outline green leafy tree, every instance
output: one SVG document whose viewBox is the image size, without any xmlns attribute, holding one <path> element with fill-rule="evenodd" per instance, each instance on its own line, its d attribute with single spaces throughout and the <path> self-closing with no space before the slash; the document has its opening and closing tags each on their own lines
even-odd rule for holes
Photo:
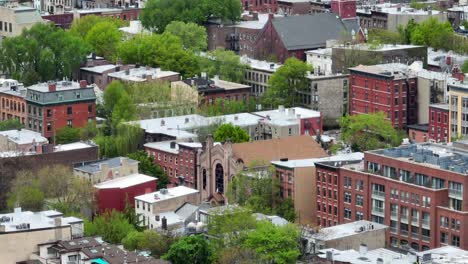
<svg viewBox="0 0 468 264">
<path fill-rule="evenodd" d="M 122 35 L 117 26 L 113 22 L 104 21 L 96 24 L 90 29 L 86 35 L 85 39 L 96 53 L 97 54 L 102 56 L 105 58 L 112 60 L 115 56 L 118 44 L 122 41 Z"/>
<path fill-rule="evenodd" d="M 400 32 L 395 32 L 387 30 L 381 29 L 370 29 L 368 33 L 368 42 L 373 43 L 371 42 L 377 41 L 380 43 L 384 43 L 399 44 L 403 43 L 404 40 Z"/>
<path fill-rule="evenodd" d="M 118 101 L 127 94 L 125 87 L 123 83 L 119 81 L 112 81 L 107 88 L 104 93 L 104 107 L 106 111 L 107 114 L 111 116 L 114 109 L 117 104 Z"/>
<path fill-rule="evenodd" d="M 126 250 L 132 251 L 135 250 L 140 249 L 140 245 L 142 242 L 144 238 L 144 234 L 143 232 L 135 231 L 130 231 L 122 240 L 122 244 Z"/>
<path fill-rule="evenodd" d="M 178 241 L 178 237 L 173 235 L 169 232 L 157 232 L 153 230 L 145 230 L 143 240 L 140 242 L 139 247 L 141 249 L 150 251 L 152 256 L 156 258 L 160 258 L 167 253 L 174 243 Z"/>
<path fill-rule="evenodd" d="M 167 25 L 174 21 L 192 22 L 197 24 L 202 25 L 211 17 L 215 17 L 232 22 L 239 21 L 241 17 L 242 10 L 241 3 L 236 0 L 181 0 L 177 1 L 165 0 L 152 0 L 147 2 L 141 16 L 142 24 L 147 28 L 160 33 L 164 32 Z"/>
<path fill-rule="evenodd" d="M 93 210 L 95 203 L 94 188 L 91 183 L 83 179 L 74 176 L 70 168 L 59 165 L 45 167 L 36 172 L 28 171 L 20 171 L 14 181 L 9 196 L 9 201 L 10 205 L 17 203 L 21 204 L 27 199 L 28 204 L 32 204 L 31 199 L 37 200 L 36 205 L 44 204 L 48 207 L 54 209 L 59 209 L 65 214 L 80 213 L 82 209 L 86 209 Z M 26 197 L 25 192 L 28 194 Z"/>
<path fill-rule="evenodd" d="M 207 49 L 207 35 L 205 27 L 196 24 L 191 22 L 186 23 L 179 21 L 174 21 L 166 26 L 165 31 L 171 34 L 180 38 L 185 49 L 190 49 L 194 51 L 203 51 Z"/>
<path fill-rule="evenodd" d="M 298 240 L 300 233 L 298 229 L 294 225 L 290 224 L 284 226 L 278 227 L 267 221 L 263 221 L 258 224 L 255 230 L 248 233 L 243 245 L 244 247 L 255 251 L 260 258 L 267 263 L 279 263 L 277 264 L 295 263 L 300 255 Z"/>
<path fill-rule="evenodd" d="M 113 123 L 118 124 L 122 122 L 133 120 L 136 116 L 136 108 L 131 99 L 129 95 L 124 91 L 124 92 L 120 98 L 116 103 L 112 111 L 112 117 L 111 115 L 112 121 Z"/>
<path fill-rule="evenodd" d="M 79 19 L 75 19 L 70 29 L 70 33 L 83 39 L 85 39 L 87 35 L 95 25 L 104 22 L 112 23 L 115 27 L 120 28 L 118 27 L 122 27 L 126 24 L 121 20 L 108 17 L 92 15 L 88 15 Z"/>
<path fill-rule="evenodd" d="M 400 145 L 402 138 L 396 129 L 392 125 L 390 121 L 386 119 L 386 115 L 382 112 L 370 114 L 363 114 L 341 117 L 340 124 L 342 135 L 342 140 L 352 146 L 352 149 L 356 151 L 364 151 Z"/>
<path fill-rule="evenodd" d="M 81 131 L 79 128 L 75 128 L 67 126 L 57 130 L 57 132 L 55 138 L 56 144 L 66 144 L 80 141 L 81 137 Z"/>
<path fill-rule="evenodd" d="M 211 256 L 210 248 L 208 242 L 202 237 L 204 236 L 188 236 L 184 237 L 173 244 L 171 246 L 168 252 L 164 255 L 164 259 L 168 260 L 174 264 L 186 264 L 184 263 L 203 264 L 208 263 Z"/>
<path fill-rule="evenodd" d="M 224 142 L 228 139 L 230 139 L 232 143 L 237 143 L 248 142 L 250 139 L 250 137 L 246 131 L 239 126 L 234 125 L 231 123 L 221 125 L 214 134 L 214 139 L 219 142 Z"/>
<path fill-rule="evenodd" d="M 464 61 L 463 65 L 462 65 L 461 69 L 463 73 L 468 73 L 468 60 Z"/>
<path fill-rule="evenodd" d="M 198 58 L 191 50 L 185 50 L 183 47 L 182 40 L 178 37 L 166 32 L 162 34 L 139 35 L 127 41 L 121 43 L 118 48 L 118 56 L 124 63 L 128 63 L 146 65 L 154 67 L 160 67 L 164 70 L 169 70 L 178 72 L 187 77 L 191 77 L 199 73 Z"/>
<path fill-rule="evenodd" d="M 123 211 L 123 213 L 128 222 L 133 225 L 134 229 L 138 231 L 142 231 L 143 229 L 143 222 L 140 214 L 137 214 L 133 206 L 130 202 L 128 198 L 128 194 L 126 193 L 125 203 L 125 207 Z"/>
<path fill-rule="evenodd" d="M 23 128 L 24 127 L 18 119 L 10 119 L 8 120 L 0 121 L 0 131 L 15 130 L 19 130 Z"/>
<path fill-rule="evenodd" d="M 33 184 L 30 186 L 19 186 L 15 193 L 10 195 L 10 197 L 7 202 L 8 208 L 20 207 L 24 210 L 29 210 L 35 212 L 43 210 L 45 203 L 45 195 L 37 185 L 38 184 Z"/>
<path fill-rule="evenodd" d="M 86 42 L 83 39 L 52 25 L 48 24 L 38 23 L 33 26 L 29 29 L 23 31 L 21 35 L 3 40 L 0 46 L 0 70 L 5 73 L 27 85 L 31 85 L 36 83 L 66 78 L 71 79 L 72 73 L 79 69 L 81 63 L 86 57 L 90 49 Z"/>
<path fill-rule="evenodd" d="M 158 178 L 157 185 L 158 189 L 165 188 L 169 182 L 168 176 L 167 175 L 161 168 L 161 167 L 156 164 L 155 164 L 153 156 L 149 156 L 145 151 L 140 150 L 140 151 L 135 152 L 128 155 L 129 158 L 139 161 L 139 171 L 144 174 L 152 176 Z"/>
<path fill-rule="evenodd" d="M 126 219 L 124 214 L 113 210 L 104 213 L 94 218 L 93 222 L 87 221 L 84 222 L 84 232 L 86 236 L 102 236 L 104 240 L 108 242 L 117 244 L 121 242 L 128 234 L 135 230 L 132 224 Z"/>
<path fill-rule="evenodd" d="M 92 139 L 98 134 L 98 130 L 95 122 L 88 122 L 85 127 L 81 128 L 81 131 L 80 136 L 81 140 L 88 140 Z"/>
<path fill-rule="evenodd" d="M 105 135 L 102 133 L 98 134 L 94 140 L 99 147 L 100 156 L 109 158 L 113 157 L 122 156 L 126 156 L 130 153 L 136 152 L 141 146 L 143 140 L 144 134 L 143 130 L 138 126 L 126 124 L 116 124 L 116 127 L 112 130 L 110 135 Z"/>
<path fill-rule="evenodd" d="M 236 82 L 242 82 L 244 78 L 244 73 L 248 66 L 242 63 L 239 56 L 232 51 L 221 49 L 223 48 L 219 48 L 214 50 L 207 53 L 206 57 L 201 58 L 201 66 L 204 71 L 211 77 L 218 75 L 221 80 Z"/>
<path fill-rule="evenodd" d="M 268 83 L 269 86 L 264 96 L 263 100 L 266 105 L 273 108 L 283 105 L 289 107 L 295 106 L 297 99 L 297 91 L 302 91 L 307 89 L 309 84 L 307 77 L 307 72 L 313 70 L 312 66 L 295 58 L 288 58 L 283 66 L 278 69 L 271 77 Z"/>
<path fill-rule="evenodd" d="M 437 49 L 450 49 L 447 45 L 447 40 L 453 33 L 453 29 L 449 22 L 442 23 L 437 19 L 432 17 L 427 20 L 423 22 L 418 26 L 411 32 L 411 44 L 430 46 Z"/>
</svg>

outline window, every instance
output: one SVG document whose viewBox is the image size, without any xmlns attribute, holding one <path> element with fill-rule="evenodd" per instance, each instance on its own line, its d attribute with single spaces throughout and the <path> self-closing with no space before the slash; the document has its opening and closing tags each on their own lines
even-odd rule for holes
<svg viewBox="0 0 468 264">
<path fill-rule="evenodd" d="M 92 113 L 93 109 L 93 105 L 91 104 L 89 104 L 88 107 L 88 113 Z"/>
<path fill-rule="evenodd" d="M 51 123 L 52 122 L 47 122 L 47 131 L 51 131 L 52 130 Z"/>
<path fill-rule="evenodd" d="M 361 191 L 363 191 L 364 185 L 364 181 L 362 180 L 356 180 L 356 190 Z"/>
<path fill-rule="evenodd" d="M 451 244 L 452 246 L 459 247 L 460 245 L 460 237 L 455 235 L 452 235 L 452 239 Z"/>
<path fill-rule="evenodd" d="M 69 106 L 67 108 L 67 113 L 68 115 L 72 115 L 73 113 L 72 108 L 73 107 Z"/>
<path fill-rule="evenodd" d="M 70 127 L 72 127 L 72 120 L 70 119 L 68 120 L 67 121 L 67 125 Z"/>
<path fill-rule="evenodd" d="M 344 177 L 344 179 L 343 183 L 345 188 L 351 188 L 352 186 L 352 179 L 349 177 Z"/>
<path fill-rule="evenodd" d="M 445 188 L 445 181 L 446 180 L 442 179 L 436 177 L 432 177 L 432 188 L 435 189 L 441 189 Z"/>
<path fill-rule="evenodd" d="M 351 193 L 349 192 L 345 192 L 344 195 L 344 202 L 347 203 L 351 203 L 352 198 L 351 197 Z"/>
<path fill-rule="evenodd" d="M 355 216 L 356 221 L 363 220 L 363 213 L 361 212 L 356 212 L 356 218 Z"/>
<path fill-rule="evenodd" d="M 346 219 L 350 219 L 352 218 L 352 214 L 351 209 L 347 208 L 344 208 L 344 218 Z"/>
<path fill-rule="evenodd" d="M 415 182 L 417 185 L 424 186 L 429 186 L 429 176 L 423 174 L 417 173 L 415 173 Z"/>
<path fill-rule="evenodd" d="M 448 228 L 449 222 L 448 217 L 441 216 L 440 219 L 440 223 L 441 227 Z"/>
<path fill-rule="evenodd" d="M 448 234 L 444 232 L 441 232 L 440 239 L 440 243 L 444 244 L 448 244 Z"/>
<path fill-rule="evenodd" d="M 458 230 L 456 231 L 460 230 L 460 220 L 454 219 L 452 217 L 451 222 L 451 229 L 454 230 Z"/>
<path fill-rule="evenodd" d="M 364 200 L 363 196 L 358 194 L 357 196 L 356 194 L 356 206 L 363 206 L 363 202 Z"/>
<path fill-rule="evenodd" d="M 47 117 L 51 117 L 52 115 L 52 110 L 51 109 L 47 109 L 46 114 L 47 112 Z"/>
</svg>

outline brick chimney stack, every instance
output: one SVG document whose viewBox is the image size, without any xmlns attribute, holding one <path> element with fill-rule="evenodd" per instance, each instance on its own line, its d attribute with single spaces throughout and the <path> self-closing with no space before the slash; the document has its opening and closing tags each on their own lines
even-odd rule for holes
<svg viewBox="0 0 468 264">
<path fill-rule="evenodd" d="M 56 84 L 57 86 L 56 82 L 49 82 L 48 85 L 48 91 L 50 92 L 52 92 L 56 91 Z"/>
<path fill-rule="evenodd" d="M 87 88 L 88 86 L 87 81 L 85 80 L 80 80 L 79 85 L 80 83 L 80 88 Z"/>
</svg>

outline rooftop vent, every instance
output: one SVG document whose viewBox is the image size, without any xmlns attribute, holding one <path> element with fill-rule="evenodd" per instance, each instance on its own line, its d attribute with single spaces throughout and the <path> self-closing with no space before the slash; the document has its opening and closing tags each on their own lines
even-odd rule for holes
<svg viewBox="0 0 468 264">
<path fill-rule="evenodd" d="M 162 189 L 160 189 L 160 193 L 166 195 L 164 194 L 168 194 L 168 189 L 164 188 Z"/>
</svg>

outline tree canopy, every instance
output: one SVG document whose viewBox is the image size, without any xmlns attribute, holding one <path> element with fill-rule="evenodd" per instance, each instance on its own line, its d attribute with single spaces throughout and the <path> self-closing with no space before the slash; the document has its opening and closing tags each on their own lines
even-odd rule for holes
<svg viewBox="0 0 468 264">
<path fill-rule="evenodd" d="M 178 237 L 174 236 L 167 232 L 159 232 L 152 230 L 147 230 L 143 232 L 133 231 L 127 234 L 127 235 L 122 241 L 122 243 L 127 250 L 136 250 L 134 249 L 142 250 L 146 250 L 150 251 L 152 256 L 156 258 L 160 258 L 161 257 L 168 252 L 172 244 L 178 240 Z"/>
<path fill-rule="evenodd" d="M 379 113 L 352 115 L 341 118 L 340 123 L 342 134 L 342 138 L 347 144 L 351 145 L 352 149 L 356 151 L 364 151 L 400 145 L 402 140 L 402 136 L 392 125 L 390 121 L 386 119 L 386 115 L 382 112 L 377 112 Z"/>
<path fill-rule="evenodd" d="M 74 176 L 71 170 L 67 167 L 60 165 L 56 165 L 43 168 L 36 172 L 28 171 L 23 171 L 19 172 L 13 183 L 9 196 L 8 204 L 11 208 L 16 205 L 36 211 L 48 207 L 60 210 L 65 214 L 73 212 L 78 214 L 83 209 L 94 210 L 94 188 L 91 183 L 83 179 Z"/>
<path fill-rule="evenodd" d="M 16 129 L 14 130 L 19 130 L 24 127 L 18 119 L 10 119 L 8 120 L 0 121 L 0 131 L 4 131 L 11 130 Z"/>
<path fill-rule="evenodd" d="M 4 39 L 0 45 L 0 70 L 11 75 L 11 77 L 20 81 L 27 85 L 54 80 L 66 78 L 71 79 L 73 72 L 79 69 L 81 61 L 85 59 L 90 49 L 88 45 L 81 38 L 76 36 L 53 25 L 38 23 L 33 26 L 29 29 L 24 31 L 18 36 Z"/>
<path fill-rule="evenodd" d="M 185 50 L 181 39 L 167 32 L 162 34 L 140 35 L 121 43 L 118 47 L 118 57 L 125 63 L 145 65 L 162 68 L 164 70 L 169 70 L 178 72 L 187 77 L 191 77 L 199 73 L 198 60 L 197 56 L 190 50 Z"/>
<path fill-rule="evenodd" d="M 280 67 L 271 77 L 268 82 L 268 88 L 263 98 L 264 104 L 269 107 L 275 108 L 281 105 L 288 107 L 295 106 L 297 99 L 297 91 L 306 90 L 309 86 L 309 82 L 307 78 L 307 72 L 313 70 L 312 66 L 293 57 L 288 59 L 287 59 L 283 66 Z"/>
<path fill-rule="evenodd" d="M 243 129 L 240 126 L 234 125 L 231 123 L 226 123 L 217 128 L 217 129 L 214 134 L 214 139 L 219 142 L 224 142 L 228 139 L 230 139 L 232 143 L 238 143 L 247 142 L 251 139 L 250 138 L 249 134 Z"/>
<path fill-rule="evenodd" d="M 57 130 L 57 131 L 55 139 L 56 144 L 66 144 L 75 142 L 80 141 L 81 137 L 81 130 L 78 128 L 74 128 L 67 126 L 66 126 L 58 130 Z"/>
<path fill-rule="evenodd" d="M 211 17 L 220 18 L 221 20 L 233 22 L 241 20 L 242 7 L 240 1 L 234 0 L 181 0 L 177 1 L 167 0 L 151 0 L 146 3 L 141 16 L 142 24 L 147 28 L 160 33 L 164 32 L 168 24 L 169 24 L 173 21 L 192 22 L 201 25 L 205 23 Z"/>
<path fill-rule="evenodd" d="M 180 38 L 185 49 L 189 49 L 196 52 L 199 51 L 205 51 L 207 48 L 207 35 L 205 27 L 196 24 L 191 22 L 186 23 L 179 21 L 174 21 L 166 26 L 165 31 L 171 34 Z"/>
<path fill-rule="evenodd" d="M 91 46 L 93 51 L 97 54 L 109 60 L 113 60 L 116 54 L 118 44 L 122 41 L 122 34 L 119 30 L 116 24 L 108 21 L 104 21 L 96 24 L 92 27 L 86 35 L 85 39 L 87 43 Z"/>
<path fill-rule="evenodd" d="M 195 236 L 186 236 L 182 238 L 173 244 L 171 246 L 168 252 L 164 255 L 164 259 L 168 260 L 174 264 L 183 264 L 187 263 L 200 264 L 210 263 L 210 259 L 211 255 L 210 248 L 208 242 L 200 234 Z"/>
<path fill-rule="evenodd" d="M 91 221 L 85 220 L 84 224 L 84 228 L 85 236 L 101 236 L 105 241 L 116 244 L 120 244 L 123 239 L 131 232 L 135 231 L 134 227 L 128 220 L 123 213 L 113 210 L 112 211 L 108 211 L 96 217 Z"/>
<path fill-rule="evenodd" d="M 248 66 L 242 63 L 239 56 L 232 51 L 219 48 L 212 51 L 207 52 L 206 56 L 201 58 L 201 68 L 211 77 L 218 75 L 220 79 L 239 83 L 243 81 L 244 77 L 244 73 Z"/>
</svg>

